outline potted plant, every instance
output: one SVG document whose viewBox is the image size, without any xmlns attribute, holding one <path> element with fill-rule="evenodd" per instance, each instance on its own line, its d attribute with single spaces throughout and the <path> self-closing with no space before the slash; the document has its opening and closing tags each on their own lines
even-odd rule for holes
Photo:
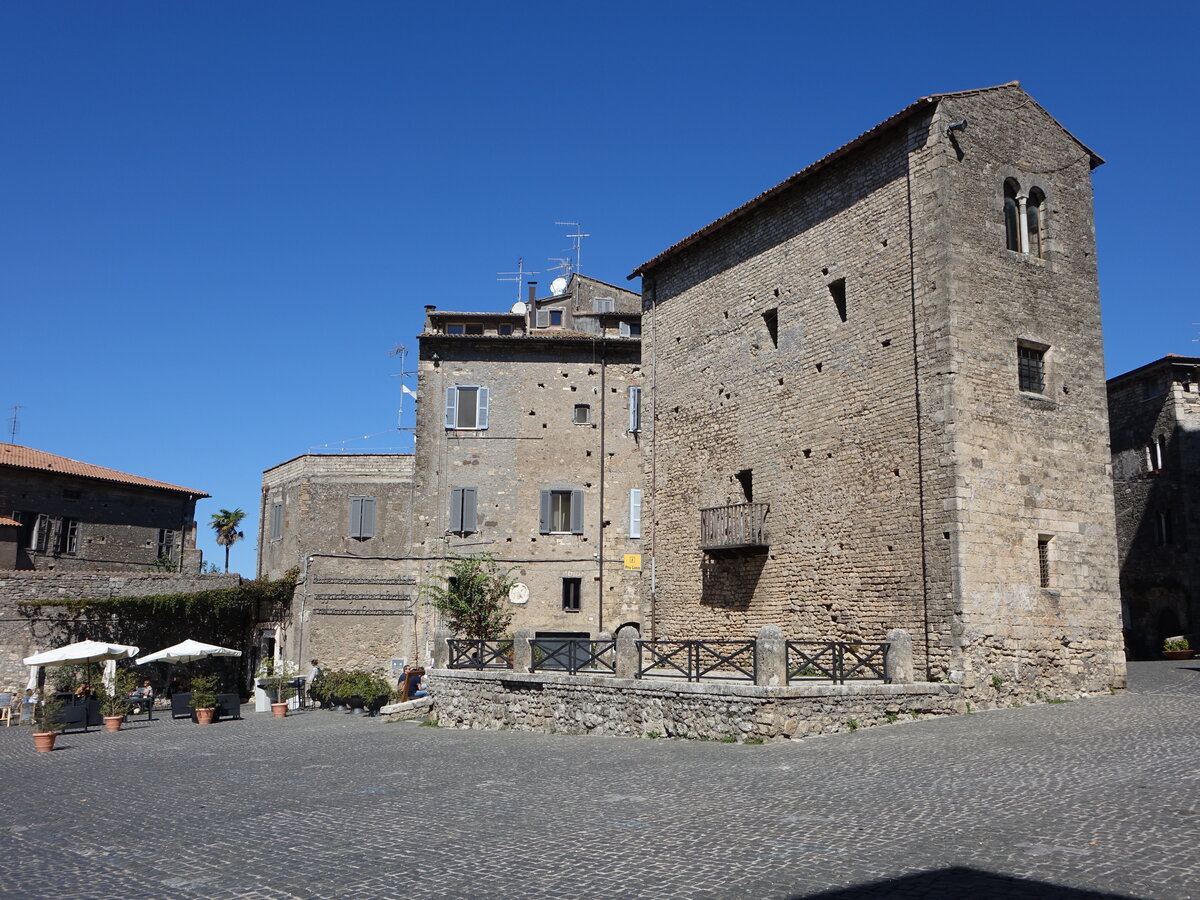
<svg viewBox="0 0 1200 900">
<path fill-rule="evenodd" d="M 1172 660 L 1187 660 L 1193 658 L 1194 653 L 1187 638 L 1182 636 L 1166 639 L 1163 644 L 1163 655 L 1165 659 Z"/>
<path fill-rule="evenodd" d="M 288 707 L 288 690 L 297 676 L 298 670 L 297 664 L 289 660 L 274 660 L 268 659 L 263 662 L 258 676 L 266 682 L 265 686 L 273 692 L 275 699 L 270 706 L 275 717 L 282 718 L 286 716 Z"/>
<path fill-rule="evenodd" d="M 191 695 L 189 704 L 195 713 L 197 723 L 201 725 L 207 725 L 212 723 L 216 711 L 217 701 L 216 693 L 217 679 L 215 675 L 194 676 L 191 681 Z"/>
<path fill-rule="evenodd" d="M 61 717 L 64 706 L 63 702 L 51 697 L 36 706 L 34 713 L 33 739 L 36 752 L 49 752 L 53 750 L 57 734 L 66 726 Z"/>
<path fill-rule="evenodd" d="M 128 706 L 128 698 L 135 688 L 136 680 L 132 673 L 126 669 L 117 669 L 111 689 L 106 685 L 99 689 L 99 697 L 105 732 L 115 732 L 119 731 L 124 721 Z"/>
</svg>

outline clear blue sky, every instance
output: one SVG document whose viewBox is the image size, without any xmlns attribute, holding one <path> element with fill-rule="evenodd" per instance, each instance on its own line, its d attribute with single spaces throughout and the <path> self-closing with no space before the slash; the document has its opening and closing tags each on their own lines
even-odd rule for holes
<svg viewBox="0 0 1200 900">
<path fill-rule="evenodd" d="M 619 283 L 635 265 L 926 94 L 1019 80 L 1042 105 L 1109 162 L 1093 174 L 1109 375 L 1170 353 L 1199 354 L 1195 281 L 1197 114 L 1194 46 L 1200 21 L 1195 4 L 1053 3 L 1006 11 L 1000 4 L 892 3 L 243 3 L 9 2 L 0 5 L 0 173 L 0 341 L 4 354 L 0 407 L 21 406 L 17 443 L 208 491 L 197 518 L 238 505 L 250 513 L 231 568 L 253 576 L 261 470 L 326 443 L 378 449 L 406 446 L 396 430 L 398 342 L 414 348 L 424 306 L 504 310 L 515 298 L 515 285 L 496 281 L 522 257 L 542 271 L 569 246 L 557 219 L 584 223 L 584 273 Z M 222 555 L 203 526 L 200 546 L 217 562 Z"/>
</svg>

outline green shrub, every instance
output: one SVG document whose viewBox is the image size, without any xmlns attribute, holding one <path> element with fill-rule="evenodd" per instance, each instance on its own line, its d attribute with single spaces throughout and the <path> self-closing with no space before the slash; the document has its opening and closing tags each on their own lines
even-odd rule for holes
<svg viewBox="0 0 1200 900">
<path fill-rule="evenodd" d="M 198 675 L 191 678 L 191 694 L 189 706 L 193 709 L 215 708 L 217 704 L 216 690 L 217 686 L 217 675 Z"/>
<path fill-rule="evenodd" d="M 1192 649 L 1188 640 L 1186 637 L 1176 637 L 1165 640 L 1163 644 L 1163 650 L 1168 652 L 1177 651 L 1186 651 Z"/>
</svg>

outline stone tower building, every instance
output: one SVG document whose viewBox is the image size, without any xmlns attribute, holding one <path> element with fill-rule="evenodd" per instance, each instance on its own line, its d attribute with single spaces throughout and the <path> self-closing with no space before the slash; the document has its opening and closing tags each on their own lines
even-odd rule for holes
<svg viewBox="0 0 1200 900">
<path fill-rule="evenodd" d="M 889 628 L 905 628 L 914 638 L 919 677 L 958 681 L 978 695 L 1105 689 L 1124 679 L 1090 172 L 1101 160 L 1015 84 L 924 98 L 637 268 L 643 279 L 648 446 L 646 540 L 656 577 L 648 608 L 657 638 L 751 635 L 761 624 L 780 624 L 793 639 L 882 640 Z"/>
<path fill-rule="evenodd" d="M 641 437 L 640 297 L 635 293 L 576 273 L 559 295 L 536 299 L 510 313 L 450 312 L 428 307 L 425 330 L 419 337 L 414 554 L 422 558 L 422 580 L 441 572 L 446 558 L 490 552 L 519 582 L 512 599 L 513 628 L 530 627 L 541 637 L 590 636 L 641 625 L 642 572 L 640 567 L 642 482 Z"/>
<path fill-rule="evenodd" d="M 1128 650 L 1135 659 L 1158 659 L 1165 638 L 1187 633 L 1194 647 L 1200 646 L 1200 477 L 1200 358 L 1171 355 L 1108 380 L 1112 454 L 1120 566 L 1121 595 L 1125 604 Z"/>
</svg>

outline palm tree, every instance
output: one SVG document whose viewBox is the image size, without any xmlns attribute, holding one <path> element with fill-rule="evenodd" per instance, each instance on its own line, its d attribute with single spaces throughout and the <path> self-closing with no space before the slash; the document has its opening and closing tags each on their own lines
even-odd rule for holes
<svg viewBox="0 0 1200 900">
<path fill-rule="evenodd" d="M 210 524 L 216 534 L 216 543 L 225 548 L 225 573 L 229 572 L 229 550 L 232 545 L 243 538 L 244 534 L 236 529 L 246 514 L 241 508 L 230 511 L 223 508 L 213 515 Z"/>
</svg>

